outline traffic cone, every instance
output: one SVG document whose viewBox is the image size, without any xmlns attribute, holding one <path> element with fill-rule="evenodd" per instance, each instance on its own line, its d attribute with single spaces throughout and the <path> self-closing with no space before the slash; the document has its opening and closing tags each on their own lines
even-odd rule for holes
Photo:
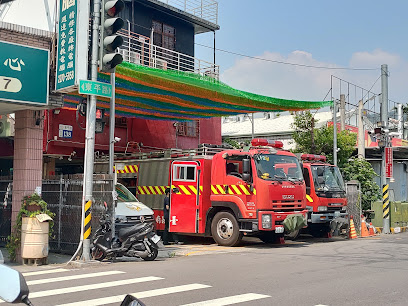
<svg viewBox="0 0 408 306">
<path fill-rule="evenodd" d="M 364 219 L 361 219 L 361 237 L 368 237 L 370 236 L 368 231 L 366 223 Z"/>
<path fill-rule="evenodd" d="M 374 228 L 371 222 L 370 221 L 369 232 L 370 237 L 371 236 L 375 236 L 374 229 Z"/>
<path fill-rule="evenodd" d="M 357 238 L 357 234 L 355 229 L 354 222 L 352 216 L 350 218 L 350 225 L 349 238 L 351 239 L 355 239 Z"/>
</svg>

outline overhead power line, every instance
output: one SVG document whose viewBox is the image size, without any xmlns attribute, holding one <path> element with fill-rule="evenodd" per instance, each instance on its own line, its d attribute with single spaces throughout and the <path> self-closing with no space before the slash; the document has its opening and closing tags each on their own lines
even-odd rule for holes
<svg viewBox="0 0 408 306">
<path fill-rule="evenodd" d="M 269 62 L 280 64 L 290 65 L 295 66 L 311 68 L 319 69 L 338 70 L 351 70 L 370 71 L 379 70 L 379 68 L 364 68 L 342 67 L 334 67 L 322 66 L 318 66 L 303 64 L 294 63 L 281 61 L 262 58 L 260 57 L 252 56 L 239 53 L 221 49 L 217 48 L 214 49 L 221 52 L 222 52 L 240 56 L 264 61 Z M 213 47 L 204 45 L 199 43 L 194 43 L 197 45 L 208 48 L 213 49 L 215 48 Z"/>
</svg>

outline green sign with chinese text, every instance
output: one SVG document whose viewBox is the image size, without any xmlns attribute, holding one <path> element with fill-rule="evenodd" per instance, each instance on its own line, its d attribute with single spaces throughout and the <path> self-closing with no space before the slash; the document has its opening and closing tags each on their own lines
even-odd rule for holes
<svg viewBox="0 0 408 306">
<path fill-rule="evenodd" d="M 85 80 L 79 80 L 79 86 L 78 91 L 80 94 L 95 95 L 110 98 L 112 95 L 112 85 L 110 84 L 95 81 Z"/>
<path fill-rule="evenodd" d="M 58 47 L 56 57 L 57 66 L 56 71 L 56 90 L 64 92 L 75 85 L 76 71 L 76 64 L 75 62 L 76 58 L 77 36 L 77 0 L 59 0 L 59 16 Z"/>
<path fill-rule="evenodd" d="M 10 102 L 14 102 L 44 105 L 48 105 L 49 63 L 49 50 L 41 49 L 16 44 L 8 42 L 0 41 L 0 101 Z"/>
</svg>

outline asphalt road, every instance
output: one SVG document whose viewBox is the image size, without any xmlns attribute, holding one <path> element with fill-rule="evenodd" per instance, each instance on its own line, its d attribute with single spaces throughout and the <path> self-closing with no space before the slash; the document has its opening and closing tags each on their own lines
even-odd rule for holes
<svg viewBox="0 0 408 306">
<path fill-rule="evenodd" d="M 153 262 L 134 261 L 130 262 L 119 261 L 112 263 L 108 262 L 77 269 L 60 266 L 39 269 L 31 268 L 39 275 L 25 274 L 34 305 L 118 305 L 126 293 L 135 293 L 148 305 L 228 305 L 241 302 L 241 305 L 408 305 L 408 232 L 355 240 L 331 239 L 315 239 L 307 238 L 280 246 L 265 245 L 254 239 L 247 239 L 245 246 L 237 248 L 224 248 L 211 244 L 207 245 L 199 244 L 182 246 L 189 251 L 181 256 L 160 259 Z M 68 269 L 62 271 L 57 268 Z"/>
</svg>

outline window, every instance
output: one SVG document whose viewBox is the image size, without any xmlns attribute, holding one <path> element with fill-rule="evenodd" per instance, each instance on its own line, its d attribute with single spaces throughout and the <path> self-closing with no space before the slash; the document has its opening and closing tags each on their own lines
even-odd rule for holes
<svg viewBox="0 0 408 306">
<path fill-rule="evenodd" d="M 173 180 L 182 181 L 195 181 L 196 179 L 196 166 L 190 165 L 174 165 L 173 172 Z"/>
<path fill-rule="evenodd" d="M 187 122 L 179 122 L 177 126 L 177 135 L 182 136 L 193 137 L 197 137 L 199 133 L 199 121 L 189 121 Z"/>
<path fill-rule="evenodd" d="M 153 20 L 153 44 L 170 50 L 175 50 L 175 44 L 176 40 L 175 35 L 175 28 L 169 25 L 161 23 L 161 22 Z"/>
</svg>

